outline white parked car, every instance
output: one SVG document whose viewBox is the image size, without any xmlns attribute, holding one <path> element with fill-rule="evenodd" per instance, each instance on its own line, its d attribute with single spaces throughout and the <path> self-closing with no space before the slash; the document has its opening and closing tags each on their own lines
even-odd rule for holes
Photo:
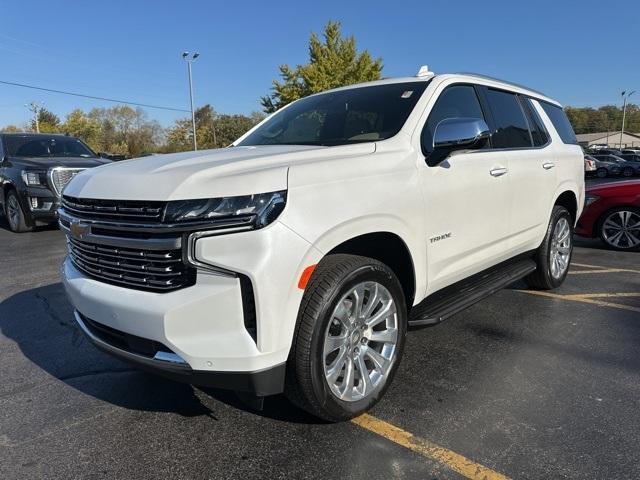
<svg viewBox="0 0 640 480">
<path fill-rule="evenodd" d="M 341 88 L 301 99 L 275 113 L 225 149 L 180 153 L 113 164 L 81 172 L 65 189 L 59 221 L 68 238 L 69 254 L 62 267 L 62 276 L 80 327 L 99 348 L 149 370 L 196 384 L 221 387 L 260 397 L 285 392 L 294 403 L 325 420 L 340 421 L 363 413 L 383 396 L 401 360 L 407 326 L 437 323 L 521 277 L 539 290 L 558 287 L 566 277 L 572 252 L 572 230 L 584 204 L 583 155 L 560 104 L 538 92 L 506 82 L 471 74 L 435 75 L 423 68 L 416 77 L 389 79 Z"/>
</svg>

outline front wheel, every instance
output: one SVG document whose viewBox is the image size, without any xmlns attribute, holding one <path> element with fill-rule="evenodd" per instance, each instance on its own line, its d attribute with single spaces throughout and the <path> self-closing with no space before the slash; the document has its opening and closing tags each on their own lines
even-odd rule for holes
<svg viewBox="0 0 640 480">
<path fill-rule="evenodd" d="M 628 168 L 628 167 L 623 169 L 622 174 L 625 177 L 630 177 L 634 175 L 634 171 L 632 168 Z"/>
<path fill-rule="evenodd" d="M 313 415 L 329 421 L 341 421 L 350 419 L 368 410 L 379 401 L 393 379 L 403 351 L 407 320 L 405 300 L 400 283 L 390 268 L 374 259 L 351 255 L 337 254 L 328 256 L 318 264 L 304 293 L 287 368 L 287 380 L 285 392 L 291 401 Z"/>
<path fill-rule="evenodd" d="M 573 220 L 566 208 L 557 205 L 553 207 L 550 221 L 543 241 L 537 251 L 534 258 L 537 267 L 535 271 L 525 278 L 529 286 L 533 288 L 545 290 L 556 288 L 562 284 L 568 272 L 572 254 L 573 244 Z"/>
<path fill-rule="evenodd" d="M 602 178 L 606 178 L 608 174 L 607 170 L 604 168 L 598 168 L 596 172 L 597 177 Z"/>
<path fill-rule="evenodd" d="M 16 192 L 12 190 L 7 193 L 5 207 L 5 215 L 11 231 L 18 233 L 26 232 L 33 229 L 27 224 L 25 215 L 22 209 Z"/>
</svg>

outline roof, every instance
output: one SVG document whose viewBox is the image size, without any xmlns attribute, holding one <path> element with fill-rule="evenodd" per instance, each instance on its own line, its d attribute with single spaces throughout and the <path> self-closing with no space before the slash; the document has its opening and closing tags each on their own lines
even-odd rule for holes
<svg viewBox="0 0 640 480">
<path fill-rule="evenodd" d="M 527 87 L 510 82 L 479 74 L 473 73 L 452 73 L 448 74 L 444 74 L 402 77 L 393 77 L 350 85 L 337 88 L 318 93 L 317 95 L 328 92 L 339 91 L 363 87 L 398 83 L 419 82 L 429 82 L 433 80 L 447 80 L 451 79 L 463 82 L 469 82 L 512 91 L 560 106 L 559 102 L 547 96 L 542 93 Z"/>
</svg>

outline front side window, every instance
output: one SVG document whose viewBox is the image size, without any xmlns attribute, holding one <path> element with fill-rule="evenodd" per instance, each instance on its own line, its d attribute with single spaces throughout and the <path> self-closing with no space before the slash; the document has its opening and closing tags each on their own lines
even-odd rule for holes
<svg viewBox="0 0 640 480">
<path fill-rule="evenodd" d="M 495 123 L 495 131 L 492 137 L 492 144 L 494 148 L 523 148 L 532 146 L 532 139 L 529 131 L 529 127 L 519 100 L 515 94 L 499 90 L 489 88 L 487 91 L 487 98 Z"/>
<path fill-rule="evenodd" d="M 561 139 L 566 144 L 578 144 L 577 139 L 567 116 L 561 107 L 542 101 L 540 103 L 543 109 L 548 116 Z"/>
<path fill-rule="evenodd" d="M 315 95 L 299 100 L 290 106 L 275 114 L 238 144 L 240 146 L 273 145 L 316 145 L 331 146 L 382 140 L 392 137 L 399 132 L 429 82 L 418 81 L 355 88 Z"/>
<path fill-rule="evenodd" d="M 454 85 L 447 88 L 441 93 L 431 111 L 424 127 L 421 140 L 425 153 L 432 151 L 433 147 L 433 138 L 437 125 L 443 120 L 451 118 L 475 118 L 484 120 L 484 116 L 474 87 L 470 85 Z"/>
</svg>

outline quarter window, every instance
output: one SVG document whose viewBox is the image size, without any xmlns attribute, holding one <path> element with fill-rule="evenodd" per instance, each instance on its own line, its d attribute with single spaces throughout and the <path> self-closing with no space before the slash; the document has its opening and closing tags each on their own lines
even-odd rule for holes
<svg viewBox="0 0 640 480">
<path fill-rule="evenodd" d="M 422 145 L 425 153 L 433 151 L 433 136 L 438 123 L 445 119 L 452 118 L 475 118 L 484 120 L 484 116 L 477 96 L 474 87 L 470 85 L 454 85 L 445 89 L 438 98 L 430 113 L 422 133 Z"/>
<path fill-rule="evenodd" d="M 494 120 L 496 129 L 492 137 L 492 146 L 495 148 L 520 148 L 532 146 L 532 140 L 527 121 L 519 101 L 516 95 L 511 93 L 506 92 L 499 90 L 487 89 L 487 97 Z"/>
<path fill-rule="evenodd" d="M 548 116 L 561 139 L 566 144 L 577 144 L 577 139 L 570 123 L 565 113 L 561 107 L 545 102 L 540 102 L 543 109 Z"/>
</svg>

